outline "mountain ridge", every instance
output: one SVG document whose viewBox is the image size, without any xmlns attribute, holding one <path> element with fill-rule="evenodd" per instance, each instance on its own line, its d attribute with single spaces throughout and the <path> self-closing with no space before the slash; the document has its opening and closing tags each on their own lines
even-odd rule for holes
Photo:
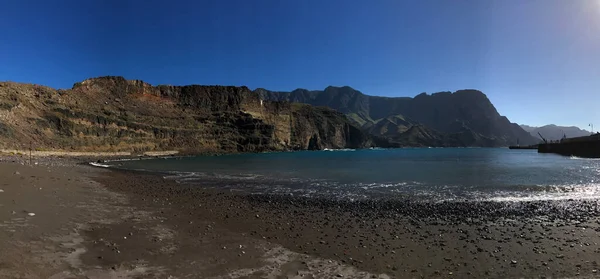
<svg viewBox="0 0 600 279">
<path fill-rule="evenodd" d="M 305 103 L 317 106 L 327 106 L 348 115 L 353 122 L 374 135 L 381 136 L 386 136 L 367 129 L 386 117 L 397 115 L 414 120 L 413 125 L 421 124 L 428 128 L 446 134 L 452 134 L 459 133 L 467 128 L 474 132 L 480 140 L 473 142 L 474 146 L 507 146 L 520 142 L 524 144 L 535 144 L 537 140 L 515 123 L 511 123 L 505 116 L 500 115 L 491 102 L 483 92 L 473 89 L 458 90 L 454 92 L 446 91 L 429 94 L 421 93 L 413 97 L 384 97 L 367 95 L 348 86 L 337 87 L 329 86 L 322 90 L 296 90 L 289 92 L 278 92 L 261 89 L 254 90 L 265 100 L 285 101 Z M 399 131 L 406 130 L 410 127 L 399 127 Z M 431 146 L 437 146 L 436 142 L 432 142 Z"/>
<path fill-rule="evenodd" d="M 548 140 L 559 140 L 565 136 L 568 138 L 576 137 L 587 136 L 591 134 L 591 132 L 580 128 L 576 126 L 559 126 L 554 124 L 550 124 L 538 127 L 521 124 L 520 126 L 529 133 L 536 138 L 541 139 L 538 133 L 542 134 L 542 136 Z"/>
<path fill-rule="evenodd" d="M 103 76 L 77 82 L 69 89 L 55 89 L 44 86 L 11 82 L 0 82 L 0 147 L 13 147 L 28 141 L 35 142 L 41 148 L 83 150 L 164 150 L 168 148 L 194 153 L 247 152 L 348 148 L 422 146 L 503 146 L 518 140 L 525 143 L 530 135 L 498 113 L 485 94 L 480 91 L 470 89 L 451 92 L 421 93 L 414 97 L 382 97 L 366 95 L 348 86 L 329 86 L 322 91 L 299 88 L 291 92 L 275 92 L 260 88 L 252 90 L 245 86 L 199 85 L 152 85 L 141 80 L 128 80 L 119 76 Z"/>
</svg>

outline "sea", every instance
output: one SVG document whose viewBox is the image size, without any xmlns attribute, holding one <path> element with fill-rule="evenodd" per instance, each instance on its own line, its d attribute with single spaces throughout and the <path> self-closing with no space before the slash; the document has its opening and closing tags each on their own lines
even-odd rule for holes
<svg viewBox="0 0 600 279">
<path fill-rule="evenodd" d="M 514 201 L 599 199 L 600 195 L 600 160 L 538 153 L 534 150 L 510 150 L 506 148 L 412 148 L 390 149 L 373 148 L 356 150 L 352 149 L 266 153 L 122 160 L 109 161 L 98 165 L 105 167 L 158 173 L 166 178 L 188 185 L 261 195 L 266 194 L 353 200 L 370 199 L 408 199 L 431 202 L 446 201 Z"/>
</svg>

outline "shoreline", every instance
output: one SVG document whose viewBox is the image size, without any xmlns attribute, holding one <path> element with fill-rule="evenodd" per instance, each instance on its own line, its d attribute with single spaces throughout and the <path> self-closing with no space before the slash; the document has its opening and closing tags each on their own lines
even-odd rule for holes
<svg viewBox="0 0 600 279">
<path fill-rule="evenodd" d="M 33 150 L 7 149 L 0 149 L 0 156 L 12 155 L 16 155 L 29 156 L 30 154 L 35 157 L 62 157 L 77 158 L 77 157 L 102 158 L 134 157 L 145 156 L 149 157 L 164 156 L 171 156 L 176 155 L 181 153 L 177 150 L 155 151 L 147 151 L 139 153 L 125 152 L 102 152 L 72 151 L 50 150 Z"/>
<path fill-rule="evenodd" d="M 530 218 L 543 217 L 551 219 L 568 219 L 583 222 L 596 217 L 600 218 L 600 198 L 590 199 L 551 199 L 529 200 L 449 200 L 429 201 L 422 199 L 414 199 L 409 196 L 405 196 L 388 198 L 380 196 L 361 199 L 336 199 L 325 196 L 310 197 L 281 194 L 247 193 L 238 189 L 226 189 L 202 188 L 201 183 L 180 183 L 173 179 L 164 178 L 168 172 L 158 172 L 142 170 L 97 167 L 116 173 L 140 177 L 156 177 L 161 183 L 170 187 L 179 187 L 193 191 L 208 192 L 220 195 L 227 195 L 252 202 L 254 206 L 271 205 L 275 199 L 279 203 L 301 204 L 307 206 L 328 209 L 344 208 L 348 210 L 360 209 L 364 211 L 369 210 L 381 215 L 384 212 L 416 218 L 426 218 L 431 217 L 449 219 L 464 222 L 470 219 L 476 218 L 495 219 L 504 217 L 519 218 Z M 227 184 L 228 180 L 223 180 L 223 184 Z"/>
<path fill-rule="evenodd" d="M 308 278 L 391 278 L 385 275 L 368 273 L 339 262 L 293 252 L 267 240 L 252 237 L 247 234 L 229 230 L 221 225 L 207 219 L 197 218 L 191 219 L 172 207 L 168 198 L 126 194 L 115 189 L 133 189 L 146 183 L 163 180 L 155 176 L 149 180 L 131 174 L 115 179 L 116 172 L 84 165 L 80 160 L 61 158 L 36 158 L 35 165 L 26 165 L 28 160 L 19 156 L 2 156 L 0 160 L 0 174 L 5 180 L 0 187 L 0 249 L 5 256 L 0 260 L 0 277 L 5 278 L 190 278 Z"/>
<path fill-rule="evenodd" d="M 305 198 L 245 194 L 177 184 L 154 174 L 135 171 L 114 170 L 124 176 L 147 181 L 142 189 L 114 188 L 117 192 L 127 192 L 135 196 L 162 197 L 172 202 L 177 211 L 224 225 L 228 229 L 270 241 L 296 252 L 335 260 L 371 272 L 383 272 L 395 278 L 434 277 L 477 278 L 483 277 L 511 278 L 539 276 L 565 277 L 595 275 L 599 264 L 593 260 L 600 253 L 598 232 L 600 231 L 598 201 L 476 202 L 413 203 L 405 201 L 388 201 L 380 204 L 374 201 L 355 202 Z M 203 208 L 212 208 L 211 213 L 197 212 Z"/>
<path fill-rule="evenodd" d="M 0 215 L 5 225 L 0 227 L 0 247 L 16 256 L 0 260 L 0 276 L 29 278 L 59 276 L 54 278 L 74 278 L 111 276 L 155 278 L 175 277 L 214 278 L 359 278 L 510 278 L 534 277 L 584 278 L 597 276 L 600 266 L 596 259 L 600 256 L 600 205 L 598 201 L 472 202 L 415 203 L 408 201 L 341 201 L 268 195 L 253 195 L 180 184 L 156 174 L 137 171 L 98 168 L 86 165 L 80 158 L 36 158 L 36 166 L 23 165 L 26 158 L 1 156 L 0 169 L 8 180 L 0 187 Z M 27 216 L 23 209 L 35 212 L 35 217 Z M 41 268 L 30 270 L 26 267 L 36 264 Z M 21 243 L 13 247 L 8 243 Z"/>
</svg>

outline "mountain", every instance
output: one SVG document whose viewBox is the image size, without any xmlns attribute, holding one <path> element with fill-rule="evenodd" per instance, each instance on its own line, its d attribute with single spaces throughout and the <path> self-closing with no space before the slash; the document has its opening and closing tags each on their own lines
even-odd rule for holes
<svg viewBox="0 0 600 279">
<path fill-rule="evenodd" d="M 529 125 L 520 124 L 520 127 L 526 131 L 530 133 L 533 132 L 534 132 L 535 129 L 539 127 L 527 126 Z"/>
<path fill-rule="evenodd" d="M 127 80 L 122 77 L 109 76 L 89 79 L 75 84 L 71 89 L 58 90 L 43 86 L 10 82 L 0 82 L 0 148 L 28 149 L 31 142 L 35 149 L 55 149 L 85 151 L 129 151 L 176 150 L 192 153 L 254 152 L 274 150 L 341 148 L 357 148 L 375 146 L 374 141 L 386 146 L 385 140 L 371 137 L 349 122 L 345 115 L 329 108 L 282 102 L 262 101 L 257 94 L 246 87 L 188 85 L 190 86 L 151 85 L 139 80 Z"/>
<path fill-rule="evenodd" d="M 549 125 L 539 127 L 535 127 L 526 125 L 520 125 L 524 130 L 528 132 L 533 136 L 539 139 L 541 139 L 538 133 L 548 140 L 559 140 L 565 136 L 568 138 L 584 136 L 588 136 L 592 133 L 574 126 L 557 126 L 553 124 Z"/>
<path fill-rule="evenodd" d="M 371 122 L 367 122 L 360 126 L 371 134 L 384 136 L 387 137 L 393 137 L 403 133 L 413 126 L 419 124 L 416 121 L 406 118 L 401 115 L 393 115 Z M 353 121 L 352 117 L 353 116 L 349 115 L 350 120 Z"/>
<path fill-rule="evenodd" d="M 505 146 L 514 144 L 518 141 L 522 144 L 534 144 L 538 141 L 518 125 L 510 122 L 506 117 L 500 115 L 484 93 L 477 90 L 461 90 L 454 92 L 441 92 L 432 94 L 422 93 L 413 98 L 407 97 L 383 97 L 366 95 L 348 86 L 340 87 L 329 86 L 322 91 L 314 90 L 298 89 L 291 92 L 276 92 L 260 88 L 255 90 L 262 98 L 268 100 L 297 102 L 329 107 L 346 114 L 351 121 L 373 135 L 394 139 L 407 139 L 408 135 L 400 138 L 401 134 L 407 132 L 412 126 L 421 125 L 425 128 L 440 133 L 441 139 L 454 137 L 465 141 L 455 142 L 440 142 L 421 133 L 423 141 L 431 140 L 431 146 Z M 404 146 L 411 143 L 405 141 Z"/>
</svg>

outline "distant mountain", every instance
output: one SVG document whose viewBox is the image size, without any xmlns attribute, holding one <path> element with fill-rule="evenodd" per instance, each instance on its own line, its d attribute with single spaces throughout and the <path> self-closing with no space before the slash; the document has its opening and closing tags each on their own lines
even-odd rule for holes
<svg viewBox="0 0 600 279">
<path fill-rule="evenodd" d="M 316 90 L 297 89 L 291 92 L 276 92 L 263 89 L 257 89 L 258 94 L 264 99 L 276 101 L 289 101 L 329 107 L 346 114 L 351 121 L 373 135 L 381 136 L 395 140 L 402 145 L 410 145 L 415 144 L 433 146 L 505 146 L 514 144 L 518 141 L 522 144 L 533 144 L 539 141 L 518 125 L 510 122 L 506 117 L 500 115 L 485 94 L 477 90 L 461 90 L 454 92 L 442 92 L 431 94 L 422 93 L 413 98 L 407 97 L 383 97 L 366 95 L 348 86 L 340 87 L 329 86 L 322 91 Z M 418 126 L 415 131 L 410 131 L 413 126 Z M 402 135 L 408 132 L 415 134 Z"/>
<path fill-rule="evenodd" d="M 526 131 L 530 133 L 536 131 L 534 130 L 538 128 L 539 127 L 530 126 L 522 124 L 520 124 L 520 127 Z"/>
<path fill-rule="evenodd" d="M 548 140 L 557 140 L 562 139 L 564 134 L 568 138 L 584 136 L 588 136 L 592 133 L 574 126 L 568 126 L 570 127 L 563 126 L 559 126 L 552 124 L 549 125 L 539 127 L 535 127 L 526 125 L 520 125 L 524 130 L 528 132 L 533 136 L 539 139 L 540 138 L 538 132 L 545 138 Z"/>
</svg>

